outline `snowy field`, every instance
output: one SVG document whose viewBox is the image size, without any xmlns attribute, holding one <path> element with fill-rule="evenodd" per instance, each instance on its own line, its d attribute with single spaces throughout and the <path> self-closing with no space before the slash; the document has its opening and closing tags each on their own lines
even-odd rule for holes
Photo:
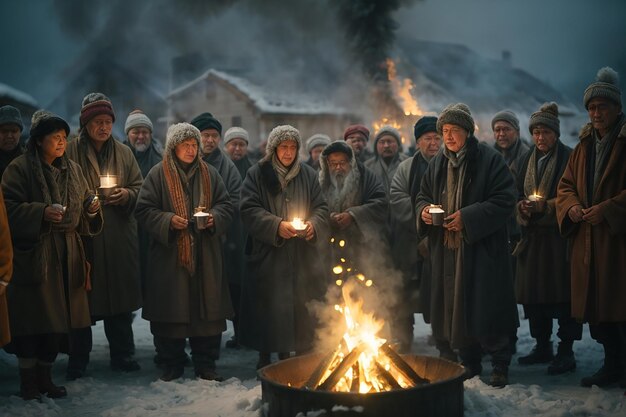
<svg viewBox="0 0 626 417">
<path fill-rule="evenodd" d="M 134 323 L 137 358 L 143 368 L 140 372 L 131 374 L 115 373 L 108 368 L 108 349 L 101 322 L 94 329 L 94 346 L 87 377 L 73 382 L 65 382 L 63 378 L 68 356 L 60 355 L 54 367 L 55 382 L 65 384 L 69 397 L 58 400 L 44 399 L 42 403 L 34 401 L 25 402 L 17 396 L 19 388 L 16 358 L 0 350 L 0 416 L 14 417 L 23 416 L 100 416 L 105 417 L 128 416 L 204 416 L 233 416 L 252 417 L 262 416 L 261 388 L 254 369 L 257 358 L 255 351 L 223 349 L 217 370 L 227 379 L 222 383 L 193 379 L 193 368 L 186 368 L 184 378 L 175 382 L 166 383 L 158 380 L 160 372 L 152 363 L 154 350 L 148 323 L 138 316 Z M 547 376 L 545 365 L 521 367 L 517 364 L 517 356 L 525 354 L 533 347 L 533 340 L 529 337 L 528 323 L 525 319 L 519 329 L 518 355 L 514 356 L 509 375 L 511 385 L 501 389 L 492 388 L 477 377 L 465 382 L 465 416 L 487 417 L 506 416 L 540 416 L 561 417 L 594 416 L 626 417 L 626 394 L 617 385 L 604 389 L 579 387 L 579 379 L 596 371 L 601 364 L 602 348 L 589 337 L 588 326 L 584 327 L 583 340 L 573 345 L 579 367 L 575 372 L 559 376 Z M 416 316 L 417 324 L 413 346 L 414 354 L 436 355 L 436 350 L 428 344 L 429 327 L 421 321 L 421 316 Z M 482 379 L 488 380 L 491 369 L 489 358 L 485 358 Z M 224 343 L 233 334 L 230 326 L 223 338 Z"/>
</svg>

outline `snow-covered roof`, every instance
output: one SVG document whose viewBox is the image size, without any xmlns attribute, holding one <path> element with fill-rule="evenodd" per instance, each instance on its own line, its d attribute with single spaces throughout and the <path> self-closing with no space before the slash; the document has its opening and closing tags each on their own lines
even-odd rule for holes
<svg viewBox="0 0 626 417">
<path fill-rule="evenodd" d="M 34 107 L 38 107 L 38 103 L 33 97 L 26 93 L 22 91 L 16 89 L 6 84 L 0 83 L 0 97 L 8 97 L 13 99 L 16 101 L 21 102 L 27 105 Z"/>
<path fill-rule="evenodd" d="M 167 97 L 171 98 L 189 89 L 197 87 L 197 84 L 204 80 L 212 78 L 231 85 L 242 93 L 263 113 L 298 114 L 345 114 L 350 113 L 344 108 L 336 105 L 330 101 L 309 93 L 308 94 L 296 93 L 288 91 L 271 91 L 246 79 L 228 74 L 214 69 L 210 69 L 197 78 L 171 91 Z"/>
</svg>

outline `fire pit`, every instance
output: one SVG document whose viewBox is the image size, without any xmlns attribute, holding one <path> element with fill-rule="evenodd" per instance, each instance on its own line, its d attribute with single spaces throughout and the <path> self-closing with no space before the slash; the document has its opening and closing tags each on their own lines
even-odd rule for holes
<svg viewBox="0 0 626 417">
<path fill-rule="evenodd" d="M 262 382 L 262 398 L 268 405 L 266 417 L 292 417 L 298 414 L 317 411 L 316 416 L 356 416 L 363 417 L 398 416 L 463 416 L 463 367 L 455 363 L 434 357 L 410 355 L 402 355 L 403 359 L 416 373 L 431 382 L 409 388 L 400 388 L 389 391 L 368 393 L 335 392 L 320 390 L 313 390 L 305 387 L 323 359 L 323 354 L 313 354 L 292 358 L 272 364 L 260 370 L 259 375 Z"/>
</svg>

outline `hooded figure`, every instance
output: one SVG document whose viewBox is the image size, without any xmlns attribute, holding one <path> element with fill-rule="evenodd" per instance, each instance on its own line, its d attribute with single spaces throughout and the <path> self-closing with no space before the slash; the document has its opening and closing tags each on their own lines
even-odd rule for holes
<svg viewBox="0 0 626 417">
<path fill-rule="evenodd" d="M 200 131 L 188 123 L 178 123 L 168 129 L 163 161 L 155 166 L 147 176 L 141 189 L 135 216 L 152 238 L 142 317 L 149 321 L 159 354 L 166 367 L 161 379 L 167 381 L 179 378 L 183 374 L 185 359 L 185 340 L 189 338 L 196 376 L 204 379 L 221 380 L 215 369 L 220 350 L 221 334 L 226 329 L 225 320 L 233 315 L 227 282 L 223 273 L 223 254 L 221 240 L 232 219 L 233 208 L 223 181 L 215 169 L 202 161 L 199 153 Z M 197 212 L 210 213 L 210 216 L 193 216 Z"/>
<path fill-rule="evenodd" d="M 102 225 L 100 206 L 87 182 L 79 165 L 65 155 L 69 126 L 62 118 L 44 111 L 36 111 L 33 116 L 27 151 L 12 162 L 3 175 L 2 184 L 13 243 L 13 273 L 11 286 L 6 289 L 13 340 L 9 348 L 18 356 L 21 381 L 21 394 L 24 399 L 39 398 L 42 392 L 53 398 L 66 396 L 65 388 L 56 386 L 50 380 L 50 369 L 59 351 L 63 335 L 75 329 L 89 328 L 91 324 L 87 296 L 90 286 L 88 265 L 81 235 L 92 236 L 100 232 Z"/>
<path fill-rule="evenodd" d="M 247 247 L 247 273 L 242 286 L 242 306 L 240 328 L 240 343 L 260 351 L 258 368 L 270 363 L 270 352 L 278 352 L 281 359 L 289 356 L 289 352 L 303 352 L 312 348 L 315 326 L 313 318 L 306 306 L 306 302 L 323 297 L 327 283 L 322 277 L 328 273 L 317 250 L 316 241 L 326 241 L 328 208 L 321 191 L 316 171 L 299 160 L 301 141 L 298 130 L 289 125 L 275 127 L 269 135 L 265 157 L 248 171 L 242 187 L 240 209 L 242 220 L 249 236 Z M 307 225 L 301 234 L 291 223 L 297 217 Z"/>
</svg>

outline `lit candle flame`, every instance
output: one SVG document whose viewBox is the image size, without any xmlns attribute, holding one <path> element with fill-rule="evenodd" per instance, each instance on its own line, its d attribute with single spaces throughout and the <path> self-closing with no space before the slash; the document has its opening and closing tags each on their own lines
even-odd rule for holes
<svg viewBox="0 0 626 417">
<path fill-rule="evenodd" d="M 296 217 L 296 218 L 293 219 L 291 223 L 295 230 L 302 230 L 306 229 L 306 225 L 301 218 Z"/>
</svg>

